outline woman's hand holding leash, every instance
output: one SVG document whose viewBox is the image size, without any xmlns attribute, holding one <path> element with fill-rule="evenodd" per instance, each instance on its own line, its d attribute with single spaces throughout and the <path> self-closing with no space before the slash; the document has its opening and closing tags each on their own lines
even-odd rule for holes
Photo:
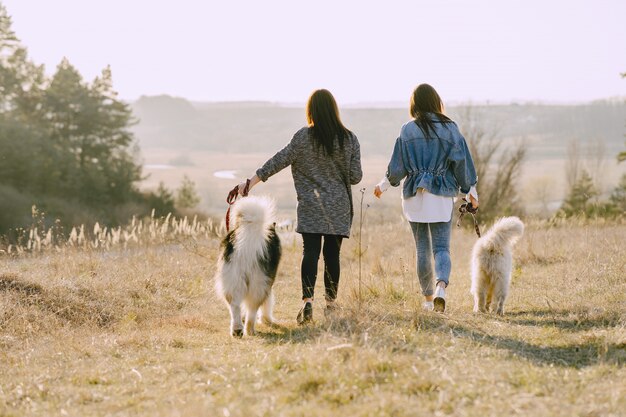
<svg viewBox="0 0 626 417">
<path fill-rule="evenodd" d="M 231 207 L 235 202 L 238 196 L 246 197 L 253 185 L 259 182 L 259 178 L 255 175 L 252 179 L 248 179 L 233 188 L 228 194 L 226 201 L 229 206 L 225 218 L 225 223 L 227 233 L 230 229 L 230 213 Z"/>
<path fill-rule="evenodd" d="M 473 207 L 473 208 L 477 209 L 479 205 L 478 200 L 474 198 L 474 196 L 470 194 L 469 193 L 470 202 Z"/>
<path fill-rule="evenodd" d="M 257 175 L 254 175 L 253 177 L 244 181 L 238 185 L 238 191 L 239 195 L 243 197 L 247 196 L 250 191 L 253 187 L 254 186 L 260 182 L 260 180 Z"/>
<path fill-rule="evenodd" d="M 383 193 L 383 192 L 378 184 L 375 188 L 374 190 L 374 194 L 377 198 L 381 199 L 380 198 Z"/>
<path fill-rule="evenodd" d="M 472 216 L 474 224 L 475 231 L 479 239 L 481 235 L 477 219 L 476 220 L 476 215 L 478 211 L 478 202 L 474 197 L 470 195 L 470 202 L 465 198 L 461 199 L 465 202 L 460 205 L 459 210 L 460 214 L 457 223 L 457 227 L 459 227 L 462 219 L 464 215 L 468 213 Z"/>
<path fill-rule="evenodd" d="M 237 187 L 237 192 L 238 196 L 245 197 L 248 195 L 250 188 L 250 180 L 246 179 L 246 180 L 241 182 Z"/>
</svg>

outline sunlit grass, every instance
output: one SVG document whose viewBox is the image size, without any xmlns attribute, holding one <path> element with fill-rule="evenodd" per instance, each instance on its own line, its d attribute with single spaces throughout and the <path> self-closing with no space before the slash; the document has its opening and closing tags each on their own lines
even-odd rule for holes
<svg viewBox="0 0 626 417">
<path fill-rule="evenodd" d="M 469 291 L 469 255 L 475 236 L 469 231 L 454 229 L 452 248 L 453 270 L 448 296 L 449 309 L 445 314 L 423 313 L 415 271 L 414 247 L 408 225 L 398 220 L 379 223 L 374 210 L 364 228 L 362 288 L 358 292 L 358 256 L 356 235 L 344 243 L 339 301 L 343 310 L 325 320 L 321 302 L 316 301 L 313 326 L 297 327 L 294 318 L 300 306 L 300 241 L 293 232 L 281 232 L 284 254 L 275 286 L 277 297 L 275 314 L 282 324 L 275 328 L 258 325 L 259 336 L 233 340 L 228 334 L 228 312 L 211 290 L 220 230 L 171 239 L 174 219 L 154 221 L 154 225 L 134 223 L 138 242 L 98 245 L 89 237 L 84 244 L 60 250 L 42 247 L 40 251 L 0 258 L 0 415 L 157 415 L 266 416 L 281 415 L 361 416 L 466 415 L 624 415 L 626 399 L 626 255 L 623 244 L 626 226 L 613 223 L 531 223 L 517 248 L 511 294 L 503 318 L 471 313 L 472 301 Z"/>
<path fill-rule="evenodd" d="M 89 229 L 84 225 L 76 226 L 72 228 L 68 236 L 58 232 L 55 226 L 46 228 L 39 225 L 34 225 L 29 229 L 24 231 L 16 242 L 6 244 L 0 247 L 0 255 L 10 255 L 39 254 L 46 252 L 60 252 L 70 249 L 88 250 L 97 249 L 109 250 L 168 243 L 175 243 L 189 240 L 208 239 L 224 234 L 224 225 L 215 225 L 213 219 L 201 220 L 196 216 L 190 219 L 186 216 L 178 218 L 169 214 L 164 217 L 155 217 L 153 210 L 152 215 L 145 219 L 138 219 L 134 217 L 127 226 L 109 227 L 101 226 L 98 221 Z"/>
</svg>

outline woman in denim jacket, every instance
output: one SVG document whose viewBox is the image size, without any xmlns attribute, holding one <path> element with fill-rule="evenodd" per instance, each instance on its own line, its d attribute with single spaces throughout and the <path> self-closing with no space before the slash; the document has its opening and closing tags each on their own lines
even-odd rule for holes
<svg viewBox="0 0 626 417">
<path fill-rule="evenodd" d="M 464 138 L 455 123 L 443 114 L 443 103 L 435 89 L 427 84 L 421 84 L 414 90 L 411 101 L 410 114 L 414 119 L 402 126 L 399 139 L 397 138 L 385 178 L 376 186 L 374 194 L 379 198 L 389 185 L 398 186 L 403 179 L 402 205 L 404 214 L 411 226 L 415 240 L 417 253 L 417 270 L 422 292 L 425 297 L 424 309 L 444 312 L 445 308 L 445 289 L 448 285 L 451 266 L 449 249 L 454 198 L 460 192 L 468 195 L 473 206 L 478 208 L 478 196 L 476 190 L 477 177 L 471 154 Z M 430 252 L 434 255 L 436 276 L 434 280 Z"/>
</svg>

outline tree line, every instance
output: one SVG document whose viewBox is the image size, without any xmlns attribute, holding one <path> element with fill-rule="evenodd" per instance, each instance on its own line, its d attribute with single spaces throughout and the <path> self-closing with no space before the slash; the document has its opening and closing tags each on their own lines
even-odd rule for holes
<svg viewBox="0 0 626 417">
<path fill-rule="evenodd" d="M 46 76 L 43 66 L 34 63 L 12 29 L 12 22 L 5 7 L 0 2 L 0 236 L 12 228 L 31 224 L 35 205 L 37 213 L 46 212 L 49 219 L 60 218 L 64 224 L 78 224 L 98 221 L 116 224 L 124 222 L 133 214 L 148 214 L 153 207 L 162 213 L 175 210 L 173 196 L 163 187 L 156 192 L 141 193 L 137 184 L 142 178 L 142 170 L 136 141 L 130 128 L 136 123 L 129 105 L 119 99 L 113 87 L 111 70 L 108 66 L 91 82 L 85 81 L 77 69 L 66 59 L 62 60 L 51 77 Z M 197 202 L 192 183 L 183 183 L 183 197 L 188 199 L 191 192 L 191 203 Z"/>
</svg>

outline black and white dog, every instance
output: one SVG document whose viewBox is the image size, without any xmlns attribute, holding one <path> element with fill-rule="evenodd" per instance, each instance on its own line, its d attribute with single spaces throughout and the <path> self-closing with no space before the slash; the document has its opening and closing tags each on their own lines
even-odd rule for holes
<svg viewBox="0 0 626 417">
<path fill-rule="evenodd" d="M 274 206 L 270 198 L 250 196 L 238 201 L 232 208 L 233 228 L 222 241 L 215 279 L 215 287 L 218 294 L 224 299 L 230 310 L 231 318 L 230 332 L 232 336 L 242 336 L 244 329 L 241 316 L 245 314 L 245 335 L 253 335 L 258 310 L 261 308 L 261 320 L 267 324 L 275 323 L 272 316 L 273 300 L 272 289 L 281 255 L 280 241 L 275 229 L 275 224 L 272 220 L 274 216 Z"/>
</svg>

